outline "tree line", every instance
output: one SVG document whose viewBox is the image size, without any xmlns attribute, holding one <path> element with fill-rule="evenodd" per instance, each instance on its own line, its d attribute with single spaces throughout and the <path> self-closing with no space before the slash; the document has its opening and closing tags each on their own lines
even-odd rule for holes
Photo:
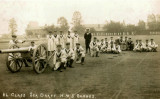
<svg viewBox="0 0 160 99">
<path fill-rule="evenodd" d="M 111 20 L 108 22 L 106 22 L 104 26 L 102 31 L 105 32 L 111 33 L 126 32 L 131 32 L 140 33 L 144 34 L 147 31 L 152 31 L 152 32 L 156 31 L 160 31 L 160 14 L 157 15 L 153 14 L 149 14 L 147 18 L 147 22 L 142 21 L 144 20 L 139 20 L 138 24 L 137 25 L 133 24 L 125 24 L 125 22 L 118 22 Z M 57 22 L 58 26 L 53 25 L 55 24 L 49 25 L 45 25 L 43 29 L 43 31 L 45 31 L 47 33 L 51 31 L 52 32 L 57 31 L 61 31 L 66 32 L 71 29 L 72 31 L 76 31 L 75 30 L 81 35 L 85 32 L 85 28 L 86 28 L 83 24 L 82 17 L 81 13 L 79 11 L 75 11 L 73 14 L 72 19 L 72 23 L 71 21 L 72 27 L 70 27 L 66 18 L 65 17 L 61 17 L 57 19 Z M 9 26 L 11 33 L 11 34 L 15 34 L 16 31 L 17 33 L 17 26 L 16 22 L 14 18 L 11 18 L 9 22 Z M 27 30 L 26 28 L 26 34 L 28 35 L 32 35 L 33 33 L 33 31 L 31 30 Z M 93 26 L 90 30 L 92 33 L 97 32 Z"/>
<path fill-rule="evenodd" d="M 133 24 L 125 24 L 124 20 L 123 22 L 119 22 L 113 21 L 111 20 L 110 22 L 106 22 L 106 23 L 103 28 L 104 31 L 107 32 L 112 33 L 117 32 L 115 33 L 120 32 L 136 32 L 140 33 L 146 31 L 152 31 L 152 32 L 156 31 L 160 31 L 160 15 L 158 15 L 150 14 L 149 16 L 148 14 L 147 21 L 147 22 L 142 21 L 144 20 L 139 20 L 138 24 L 137 25 Z"/>
<path fill-rule="evenodd" d="M 72 24 L 71 22 L 72 27 L 70 27 L 68 22 L 66 18 L 64 17 L 63 16 L 58 18 L 57 21 L 57 26 L 53 24 L 51 25 L 45 25 L 43 29 L 43 31 L 47 32 L 46 33 L 50 32 L 59 31 L 67 32 L 68 30 L 72 31 L 70 30 L 75 31 L 76 30 L 78 34 L 81 34 L 85 32 L 85 28 L 82 24 L 82 17 L 80 12 L 79 11 L 75 11 L 73 14 L 72 20 Z M 26 34 L 29 35 L 34 34 L 32 32 L 34 31 L 31 30 L 27 30 L 26 28 Z"/>
</svg>

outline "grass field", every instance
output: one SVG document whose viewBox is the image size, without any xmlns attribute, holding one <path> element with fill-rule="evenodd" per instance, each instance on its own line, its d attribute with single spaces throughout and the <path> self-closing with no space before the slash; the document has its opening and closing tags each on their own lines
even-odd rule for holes
<svg viewBox="0 0 160 99">
<path fill-rule="evenodd" d="M 12 73 L 6 69 L 5 60 L 6 54 L 0 54 L 0 99 L 4 99 L 3 94 L 6 93 L 10 96 L 6 99 L 15 99 L 19 98 L 18 95 L 25 94 L 24 99 L 30 99 L 28 98 L 37 99 L 37 98 L 44 99 L 102 99 L 160 99 L 160 50 L 158 47 L 158 52 L 146 52 L 140 53 L 138 52 L 124 51 L 120 54 L 102 54 L 97 58 L 92 58 L 86 54 L 85 65 L 73 64 L 75 68 L 67 68 L 67 70 L 61 73 L 56 71 L 51 71 L 49 66 L 43 74 L 37 74 L 33 71 L 32 67 L 22 67 L 21 71 L 17 73 Z M 131 36 L 135 42 L 135 39 L 140 39 L 144 40 L 147 39 L 154 38 L 157 44 L 160 45 L 160 36 L 156 35 L 152 36 L 150 35 L 148 36 Z M 0 49 L 8 48 L 6 47 L 9 46 L 5 43 L 0 43 Z M 83 46 L 85 45 L 82 37 L 80 41 Z M 46 40 L 41 41 L 36 41 L 37 44 L 41 43 Z M 29 45 L 28 42 L 24 47 Z M 101 39 L 105 37 L 97 37 Z M 52 95 L 57 95 L 49 98 Z M 73 93 L 76 96 L 72 97 Z M 29 93 L 33 93 L 32 95 Z M 62 94 L 64 95 L 62 98 Z M 35 97 L 31 96 L 35 95 Z M 113 37 L 116 38 L 118 37 Z"/>
</svg>

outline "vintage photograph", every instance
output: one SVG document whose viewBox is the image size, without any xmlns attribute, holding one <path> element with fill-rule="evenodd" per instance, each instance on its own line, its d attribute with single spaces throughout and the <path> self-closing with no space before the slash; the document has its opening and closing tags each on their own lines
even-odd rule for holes
<svg viewBox="0 0 160 99">
<path fill-rule="evenodd" d="M 160 18 L 160 0 L 0 0 L 0 99 L 160 99 Z"/>
</svg>

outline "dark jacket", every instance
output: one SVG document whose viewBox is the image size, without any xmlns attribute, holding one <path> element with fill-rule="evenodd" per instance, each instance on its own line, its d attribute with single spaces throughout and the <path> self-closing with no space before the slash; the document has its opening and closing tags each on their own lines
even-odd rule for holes
<svg viewBox="0 0 160 99">
<path fill-rule="evenodd" d="M 86 42 L 90 42 L 92 37 L 92 34 L 90 32 L 89 34 L 85 33 L 84 36 L 84 38 Z"/>
</svg>

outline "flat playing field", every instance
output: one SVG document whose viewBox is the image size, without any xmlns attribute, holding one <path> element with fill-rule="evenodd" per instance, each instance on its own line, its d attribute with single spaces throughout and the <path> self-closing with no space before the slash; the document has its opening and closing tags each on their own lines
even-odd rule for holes
<svg viewBox="0 0 160 99">
<path fill-rule="evenodd" d="M 160 99 L 160 50 L 158 47 L 158 52 L 144 52 L 140 53 L 138 52 L 124 51 L 120 54 L 100 54 L 100 57 L 93 57 L 93 58 L 86 54 L 85 64 L 83 65 L 77 64 L 73 64 L 75 68 L 68 68 L 62 73 L 55 71 L 51 71 L 49 66 L 43 74 L 37 74 L 34 72 L 32 67 L 22 67 L 21 71 L 17 73 L 11 73 L 7 68 L 5 64 L 5 60 L 6 56 L 5 54 L 0 54 L 0 99 L 5 98 L 5 95 L 8 94 L 8 99 L 18 99 L 21 94 L 25 94 L 25 99 L 30 99 L 28 98 L 35 99 L 39 98 L 42 99 L 100 99 Z M 148 35 L 150 36 L 131 36 L 135 42 L 135 39 L 140 39 L 144 40 L 147 39 L 154 38 L 157 44 L 160 45 L 160 35 L 152 35 L 154 36 Z M 9 46 L 5 43 L 0 43 L 0 49 L 8 48 L 6 47 Z M 83 46 L 85 44 L 82 37 L 80 41 Z M 75 97 L 72 97 L 74 93 Z M 105 38 L 103 37 L 97 37 L 100 38 Z M 36 42 L 37 44 L 41 42 Z M 113 37 L 116 38 L 118 37 Z"/>
</svg>

